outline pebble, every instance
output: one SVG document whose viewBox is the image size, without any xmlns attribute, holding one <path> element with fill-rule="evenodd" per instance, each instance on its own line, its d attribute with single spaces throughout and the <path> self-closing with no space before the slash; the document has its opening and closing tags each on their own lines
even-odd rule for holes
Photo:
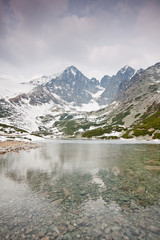
<svg viewBox="0 0 160 240">
<path fill-rule="evenodd" d="M 25 239 L 25 235 L 23 233 L 21 236 L 22 239 Z"/>
<path fill-rule="evenodd" d="M 109 227 L 105 229 L 105 233 L 108 234 L 110 233 L 111 229 Z"/>
<path fill-rule="evenodd" d="M 76 236 L 78 239 L 82 237 L 80 236 L 82 235 L 78 234 Z"/>
<path fill-rule="evenodd" d="M 69 231 L 73 231 L 74 229 L 74 228 L 70 223 L 68 226 Z"/>
<path fill-rule="evenodd" d="M 117 225 L 115 225 L 111 227 L 112 231 L 120 231 L 121 229 L 121 227 Z"/>
<path fill-rule="evenodd" d="M 49 240 L 51 238 L 48 236 L 44 237 L 40 240 Z"/>
<path fill-rule="evenodd" d="M 154 233 L 158 233 L 159 232 L 160 234 L 160 229 L 159 229 L 154 226 L 150 226 L 149 228 L 151 232 L 152 231 Z"/>
<path fill-rule="evenodd" d="M 131 238 L 133 235 L 130 229 L 128 228 L 124 229 L 126 230 L 126 233 L 129 238 Z"/>
<path fill-rule="evenodd" d="M 72 187 L 65 186 L 62 179 L 57 187 L 55 181 L 51 181 L 50 177 L 44 173 L 34 171 L 29 173 L 27 180 L 30 187 L 31 185 L 32 196 L 30 200 L 26 193 L 26 199 L 24 199 L 23 204 L 19 201 L 16 206 L 16 200 L 10 201 L 6 204 L 0 206 L 4 217 L 0 219 L 0 231 L 2 236 L 1 239 L 10 239 L 14 240 L 25 239 L 33 239 L 50 240 L 54 239 L 61 240 L 83 239 L 94 240 L 98 239 L 105 240 L 117 240 L 122 239 L 126 240 L 133 239 L 147 239 L 147 237 L 157 240 L 160 233 L 159 231 L 160 227 L 159 223 L 160 209 L 159 205 L 153 205 L 146 208 L 141 207 L 137 201 L 126 195 L 118 197 L 116 191 L 121 189 L 116 187 L 114 185 L 109 187 L 110 191 L 100 191 L 100 196 L 97 195 L 98 190 L 94 188 L 90 190 L 91 186 L 86 188 L 84 179 L 79 180 L 74 193 L 74 180 L 72 179 Z M 145 188 L 141 185 L 138 189 L 139 196 L 140 192 L 144 192 Z M 84 200 L 89 191 L 90 199 Z M 111 200 L 112 194 L 115 194 L 113 200 Z M 33 201 L 40 201 L 37 204 Z M 77 189 L 79 184 L 81 188 Z M 34 190 L 36 193 L 34 196 Z M 68 181 L 70 180 L 66 177 Z"/>
</svg>

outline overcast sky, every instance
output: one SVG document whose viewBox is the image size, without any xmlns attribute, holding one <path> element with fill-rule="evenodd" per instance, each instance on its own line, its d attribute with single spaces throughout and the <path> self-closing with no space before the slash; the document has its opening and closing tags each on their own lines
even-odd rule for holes
<svg viewBox="0 0 160 240">
<path fill-rule="evenodd" d="M 62 71 L 70 65 L 74 65 L 88 77 L 95 77 L 100 79 L 106 74 L 111 75 L 116 73 L 122 66 L 129 65 L 136 69 L 145 68 L 160 61 L 160 0 L 0 0 L 0 73 L 4 73 L 16 77 L 22 77 L 26 79 L 30 79 L 36 76 L 57 73 Z"/>
</svg>

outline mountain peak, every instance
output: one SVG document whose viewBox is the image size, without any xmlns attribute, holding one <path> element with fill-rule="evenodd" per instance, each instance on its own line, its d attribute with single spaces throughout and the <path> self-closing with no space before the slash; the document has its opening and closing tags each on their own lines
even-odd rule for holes
<svg viewBox="0 0 160 240">
<path fill-rule="evenodd" d="M 122 74 L 126 73 L 124 72 L 133 71 L 134 70 L 135 71 L 132 67 L 131 67 L 127 65 L 125 66 L 122 68 L 121 68 L 119 72 Z"/>
<path fill-rule="evenodd" d="M 65 69 L 64 72 L 65 73 L 69 73 L 75 76 L 76 76 L 77 72 L 79 72 L 79 71 L 75 66 L 71 65 L 71 66 Z"/>
</svg>

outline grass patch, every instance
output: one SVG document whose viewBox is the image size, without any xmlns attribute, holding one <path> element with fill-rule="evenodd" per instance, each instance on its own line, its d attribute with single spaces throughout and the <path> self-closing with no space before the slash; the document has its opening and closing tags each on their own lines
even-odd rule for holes
<svg viewBox="0 0 160 240">
<path fill-rule="evenodd" d="M 135 118 L 139 117 L 141 114 L 139 113 L 135 115 Z"/>
<path fill-rule="evenodd" d="M 111 140 L 116 140 L 121 139 L 119 137 L 115 136 L 104 136 L 100 137 L 100 139 Z"/>
<path fill-rule="evenodd" d="M 153 139 L 160 139 L 160 133 L 155 133 L 153 137 Z"/>
<path fill-rule="evenodd" d="M 112 132 L 112 131 L 121 132 L 123 129 L 124 131 L 124 128 L 117 125 L 115 126 L 108 125 L 110 126 L 107 126 L 103 128 L 102 127 L 91 130 L 89 130 L 83 133 L 82 136 L 83 137 L 91 138 L 92 137 L 102 136 L 103 137 L 102 135 L 106 133 L 108 133 L 108 134 Z M 111 136 L 112 137 L 110 138 L 109 138 L 110 136 L 107 137 L 108 136 L 104 136 L 104 140 L 105 138 L 108 139 L 106 138 L 110 139 L 113 137 L 117 137 L 115 136 Z M 113 138 L 116 139 L 118 138 Z"/>
<path fill-rule="evenodd" d="M 120 125 L 124 125 L 124 121 L 121 121 L 132 112 L 130 112 L 130 111 L 133 106 L 134 105 L 130 105 L 126 110 L 125 112 L 122 112 L 118 114 L 113 118 L 112 119 L 112 123 L 119 124 Z"/>
<path fill-rule="evenodd" d="M 128 130 L 122 135 L 122 138 L 129 139 L 133 138 L 133 136 L 129 135 L 132 130 L 132 129 Z"/>
<path fill-rule="evenodd" d="M 13 133 L 13 130 L 21 133 L 27 133 L 27 131 L 23 129 L 13 126 L 4 124 L 0 124 L 1 130 L 4 131 L 5 131 L 5 129 L 11 128 L 10 133 Z"/>
<path fill-rule="evenodd" d="M 140 136 L 150 135 L 150 136 L 154 133 L 151 131 L 150 133 L 148 130 L 144 129 L 136 129 L 132 130 L 134 131 L 133 135 L 137 137 Z"/>
</svg>

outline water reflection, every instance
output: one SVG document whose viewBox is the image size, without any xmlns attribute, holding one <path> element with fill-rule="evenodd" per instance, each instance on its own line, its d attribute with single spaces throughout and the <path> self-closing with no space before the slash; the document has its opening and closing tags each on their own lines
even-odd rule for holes
<svg viewBox="0 0 160 240">
<path fill-rule="evenodd" d="M 159 186 L 160 175 L 160 171 L 150 171 L 144 167 L 151 165 L 160 166 L 160 146 L 145 144 L 141 145 L 127 144 L 105 144 L 101 142 L 57 141 L 43 144 L 42 148 L 32 150 L 28 152 L 21 151 L 19 154 L 11 153 L 1 156 L 0 163 L 0 210 L 1 214 L 0 225 L 0 232 L 3 240 L 7 238 L 14 239 L 44 239 L 119 239 L 158 239 L 160 226 L 159 225 L 160 209 L 158 203 L 160 196 L 160 184 Z M 7 222 L 10 218 L 14 222 L 8 226 Z"/>
</svg>

